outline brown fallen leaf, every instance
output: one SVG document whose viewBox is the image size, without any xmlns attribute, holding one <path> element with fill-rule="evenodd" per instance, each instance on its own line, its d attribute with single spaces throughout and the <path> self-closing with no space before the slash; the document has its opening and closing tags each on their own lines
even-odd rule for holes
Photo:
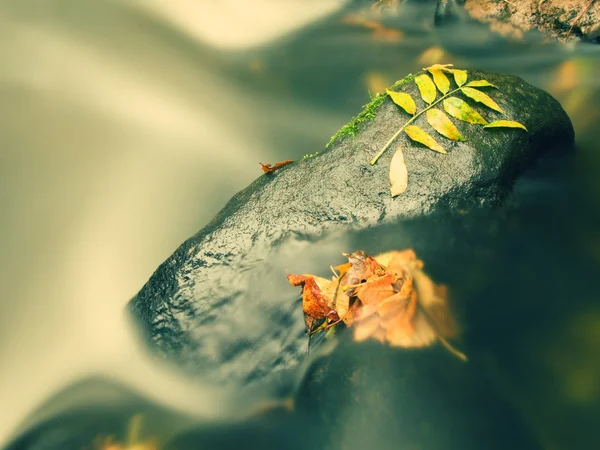
<svg viewBox="0 0 600 450">
<path fill-rule="evenodd" d="M 378 304 L 386 298 L 395 294 L 393 284 L 397 278 L 392 273 L 388 273 L 383 276 L 375 278 L 364 283 L 356 289 L 356 295 L 363 305 Z"/>
<path fill-rule="evenodd" d="M 316 321 L 328 318 L 334 321 L 338 319 L 337 312 L 333 309 L 331 304 L 333 298 L 331 289 L 333 288 L 332 283 L 328 280 L 310 275 L 294 275 L 290 274 L 287 278 L 290 283 L 294 286 L 302 286 L 303 311 L 305 316 L 305 322 L 310 333 L 313 329 Z"/>
<path fill-rule="evenodd" d="M 277 163 L 273 165 L 269 164 L 265 164 L 259 163 L 264 173 L 270 173 L 280 168 L 293 162 L 295 161 L 291 160 L 284 160 L 286 161 L 277 162 Z"/>
<path fill-rule="evenodd" d="M 343 253 L 343 255 L 349 259 L 350 268 L 346 271 L 347 278 L 346 286 L 349 286 L 358 284 L 363 280 L 367 280 L 374 276 L 381 276 L 385 274 L 385 269 L 381 267 L 379 263 L 372 257 L 366 255 L 364 251 L 360 250 L 350 254 Z"/>
<path fill-rule="evenodd" d="M 396 254 L 388 255 L 388 266 L 386 275 L 366 283 L 357 292 L 357 296 L 362 300 L 364 307 L 357 313 L 355 333 L 361 336 L 365 334 L 362 321 L 368 317 L 373 316 L 370 320 L 369 328 L 373 327 L 372 323 L 375 318 L 379 326 L 373 329 L 373 333 L 384 334 L 389 344 L 399 346 L 413 346 L 408 339 L 414 334 L 415 330 L 412 322 L 416 312 L 417 304 L 416 292 L 413 286 L 413 279 L 408 270 L 399 262 Z M 402 260 L 406 259 L 411 254 L 402 254 Z"/>
<path fill-rule="evenodd" d="M 326 320 L 324 330 L 342 322 L 347 327 L 353 328 L 353 337 L 356 342 L 371 339 L 397 347 L 414 348 L 429 346 L 438 341 L 453 354 L 464 361 L 468 358 L 446 340 L 457 335 L 457 327 L 448 305 L 446 287 L 434 283 L 423 271 L 423 263 L 411 248 L 401 251 L 391 251 L 372 257 L 360 250 L 350 254 L 343 254 L 349 259 L 348 263 L 332 268 L 334 272 L 332 280 L 310 275 L 287 275 L 291 284 L 303 287 L 303 307 L 307 327 L 311 332 L 316 322 Z"/>
</svg>

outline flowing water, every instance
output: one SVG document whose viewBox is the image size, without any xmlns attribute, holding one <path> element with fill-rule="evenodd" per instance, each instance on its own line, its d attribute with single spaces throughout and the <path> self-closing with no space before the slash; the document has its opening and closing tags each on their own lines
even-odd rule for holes
<svg viewBox="0 0 600 450">
<path fill-rule="evenodd" d="M 137 342 L 122 311 L 127 302 L 180 243 L 207 223 L 229 198 L 261 174 L 258 164 L 300 157 L 323 149 L 330 136 L 378 91 L 407 74 L 438 61 L 516 74 L 558 98 L 573 120 L 578 148 L 572 157 L 547 164 L 535 180 L 519 182 L 509 207 L 468 217 L 446 230 L 415 222 L 424 242 L 411 240 L 392 227 L 377 231 L 333 236 L 320 243 L 291 242 L 272 257 L 274 262 L 302 253 L 292 264 L 270 273 L 281 278 L 286 271 L 323 272 L 341 252 L 363 247 L 371 252 L 407 246 L 422 248 L 433 277 L 452 286 L 464 298 L 488 299 L 471 314 L 478 322 L 469 329 L 471 351 L 484 353 L 544 448 L 566 449 L 574 439 L 593 448 L 598 439 L 588 427 L 600 414 L 600 310 L 595 280 L 600 272 L 599 180 L 600 46 L 548 43 L 533 33 L 516 42 L 493 35 L 484 27 L 465 25 L 461 32 L 444 33 L 433 28 L 434 1 L 407 2 L 385 15 L 368 18 L 385 25 L 376 27 L 358 14 L 361 7 L 340 1 L 157 1 L 5 0 L 0 3 L 0 247 L 0 443 L 6 443 L 26 417 L 55 392 L 88 375 L 98 374 L 115 379 L 163 405 L 213 419 L 232 417 L 250 408 L 240 404 L 236 390 L 188 380 L 153 362 Z M 478 284 L 484 270 L 498 270 L 494 284 Z M 514 305 L 510 298 L 532 299 L 530 306 Z M 301 331 L 300 314 L 292 325 Z"/>
</svg>

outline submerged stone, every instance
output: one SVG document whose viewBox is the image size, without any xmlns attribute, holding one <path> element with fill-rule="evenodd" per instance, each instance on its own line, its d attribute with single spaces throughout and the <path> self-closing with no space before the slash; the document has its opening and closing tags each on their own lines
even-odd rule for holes
<svg viewBox="0 0 600 450">
<path fill-rule="evenodd" d="M 190 424 L 191 418 L 158 405 L 126 387 L 102 377 L 94 376 L 79 381 L 55 394 L 35 411 L 19 428 L 14 439 L 4 449 L 9 450 L 61 450 L 72 449 L 101 450 L 131 448 L 136 444 L 135 448 L 151 449 L 157 447 L 140 445 L 146 440 L 159 441 Z M 135 443 L 130 441 L 135 435 Z"/>
<path fill-rule="evenodd" d="M 153 351 L 183 368 L 189 373 L 219 382 L 245 383 L 273 378 L 295 366 L 307 351 L 298 290 L 287 286 L 286 272 L 309 272 L 309 266 L 295 267 L 300 257 L 298 248 L 280 250 L 290 243 L 305 239 L 317 240 L 324 230 L 337 231 L 353 230 L 434 214 L 445 214 L 499 204 L 508 194 L 515 178 L 537 157 L 554 149 L 567 150 L 575 139 L 570 121 L 560 104 L 547 93 L 514 76 L 469 69 L 469 81 L 484 79 L 498 87 L 485 90 L 505 112 L 500 114 L 464 97 L 487 121 L 504 119 L 519 121 L 527 127 L 528 132 L 518 129 L 484 129 L 480 126 L 454 120 L 467 142 L 453 142 L 438 135 L 429 127 L 424 114 L 413 123 L 424 129 L 446 148 L 448 155 L 436 153 L 400 135 L 376 165 L 372 166 L 368 162 L 390 138 L 410 117 L 391 101 L 387 95 L 379 96 L 334 137 L 325 151 L 260 177 L 247 188 L 235 195 L 218 215 L 204 228 L 184 243 L 158 269 L 130 303 L 130 311 L 143 330 Z M 408 189 L 400 197 L 392 198 L 389 192 L 388 166 L 397 145 L 402 145 L 408 172 Z M 415 99 L 418 112 L 428 106 L 421 99 L 411 75 L 392 88 L 409 94 Z M 319 261 L 321 269 L 332 263 Z M 356 249 L 338 248 L 336 252 Z"/>
<path fill-rule="evenodd" d="M 334 353 L 315 361 L 299 388 L 295 401 L 298 414 L 304 413 L 310 422 L 307 428 L 313 430 L 315 440 L 327 449 L 413 449 L 432 450 L 441 448 L 472 450 L 482 449 L 499 450 L 510 448 L 528 450 L 542 448 L 503 393 L 498 390 L 493 380 L 482 371 L 477 362 L 463 363 L 440 347 L 433 347 L 416 351 L 398 351 L 372 341 L 364 344 L 343 342 Z"/>
</svg>

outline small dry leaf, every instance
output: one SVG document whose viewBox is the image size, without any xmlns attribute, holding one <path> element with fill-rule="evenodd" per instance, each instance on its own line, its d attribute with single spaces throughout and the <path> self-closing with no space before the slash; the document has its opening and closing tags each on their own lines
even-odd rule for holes
<svg viewBox="0 0 600 450">
<path fill-rule="evenodd" d="M 434 70 L 430 68 L 429 71 L 433 77 L 434 82 L 438 89 L 444 94 L 448 92 L 450 88 L 450 83 L 446 75 L 440 69 Z"/>
<path fill-rule="evenodd" d="M 487 121 L 478 113 L 474 110 L 465 102 L 461 99 L 456 97 L 449 97 L 443 101 L 444 108 L 449 115 L 463 121 L 476 124 L 487 124 Z"/>
<path fill-rule="evenodd" d="M 445 149 L 438 143 L 428 134 L 420 128 L 411 124 L 410 126 L 405 127 L 405 131 L 409 138 L 426 146 L 432 150 L 443 154 L 447 153 Z"/>
<path fill-rule="evenodd" d="M 451 69 L 451 73 L 453 73 L 454 79 L 456 83 L 459 87 L 464 85 L 466 83 L 467 79 L 467 71 L 465 70 L 455 69 Z"/>
<path fill-rule="evenodd" d="M 502 127 L 513 128 L 520 128 L 526 131 L 528 131 L 526 127 L 522 124 L 518 122 L 514 121 L 504 120 L 499 120 L 488 123 L 483 127 L 485 128 L 498 128 Z"/>
<path fill-rule="evenodd" d="M 396 92 L 386 89 L 386 93 L 390 96 L 394 103 L 404 109 L 408 114 L 414 115 L 417 108 L 415 102 L 409 94 L 401 92 Z"/>
<path fill-rule="evenodd" d="M 264 164 L 260 163 L 262 169 L 264 173 L 270 173 L 280 168 L 293 162 L 295 162 L 292 160 L 286 160 L 277 163 L 273 165 L 269 164 Z"/>
<path fill-rule="evenodd" d="M 452 140 L 457 141 L 465 141 L 465 138 L 461 134 L 456 127 L 450 120 L 444 112 L 436 108 L 431 108 L 433 109 L 428 110 L 426 114 L 427 120 L 432 127 L 439 133 L 445 137 Z"/>
<path fill-rule="evenodd" d="M 389 170 L 390 184 L 390 188 L 392 197 L 402 194 L 406 191 L 408 182 L 408 174 L 406 165 L 404 161 L 403 152 L 401 146 L 399 145 L 391 161 Z"/>
<path fill-rule="evenodd" d="M 422 74 L 415 77 L 415 82 L 420 92 L 421 97 L 426 103 L 431 104 L 436 98 L 436 87 L 435 85 L 429 76 L 425 74 Z"/>
<path fill-rule="evenodd" d="M 470 82 L 465 86 L 470 87 L 492 87 L 497 88 L 496 86 L 490 83 L 486 80 L 475 80 Z"/>
<path fill-rule="evenodd" d="M 476 101 L 481 103 L 498 112 L 503 113 L 503 111 L 500 107 L 494 100 L 484 93 L 476 89 L 468 87 L 464 87 L 460 89 L 465 95 L 471 98 Z"/>
</svg>

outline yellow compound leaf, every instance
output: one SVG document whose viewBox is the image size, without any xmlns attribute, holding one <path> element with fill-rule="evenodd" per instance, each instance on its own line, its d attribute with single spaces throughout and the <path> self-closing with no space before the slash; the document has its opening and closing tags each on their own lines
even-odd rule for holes
<svg viewBox="0 0 600 450">
<path fill-rule="evenodd" d="M 487 124 L 487 121 L 478 113 L 474 110 L 465 102 L 461 99 L 456 97 L 449 97 L 443 101 L 443 105 L 446 112 L 451 116 L 463 121 L 476 124 Z"/>
<path fill-rule="evenodd" d="M 454 79 L 456 83 L 459 87 L 464 85 L 466 83 L 467 79 L 467 70 L 453 69 L 450 71 L 453 73 Z"/>
<path fill-rule="evenodd" d="M 443 154 L 447 154 L 446 150 L 429 135 L 419 127 L 413 125 L 405 127 L 405 131 L 409 138 L 426 146 L 432 150 Z"/>
<path fill-rule="evenodd" d="M 426 103 L 431 104 L 436 98 L 436 86 L 428 75 L 424 74 L 415 77 L 415 82 L 417 85 L 420 92 L 422 98 Z"/>
<path fill-rule="evenodd" d="M 436 108 L 434 108 L 427 111 L 426 116 L 429 123 L 436 131 L 445 137 L 452 140 L 457 141 L 465 141 L 465 139 L 460 133 L 444 112 Z"/>
<path fill-rule="evenodd" d="M 475 80 L 470 82 L 465 86 L 472 87 L 492 87 L 497 88 L 496 86 L 490 83 L 486 80 Z"/>
<path fill-rule="evenodd" d="M 526 131 L 528 131 L 526 127 L 522 124 L 518 122 L 514 121 L 504 120 L 497 120 L 499 121 L 494 121 L 485 125 L 484 124 L 484 128 L 500 128 L 504 127 L 511 128 L 520 128 Z"/>
<path fill-rule="evenodd" d="M 386 92 L 390 97 L 395 104 L 399 106 L 403 109 L 408 113 L 412 115 L 416 114 L 416 105 L 414 101 L 410 95 L 405 93 L 400 92 L 396 92 L 386 89 Z"/>
<path fill-rule="evenodd" d="M 440 70 L 435 70 L 429 69 L 429 71 L 433 77 L 435 84 L 440 91 L 445 94 L 449 91 L 450 87 L 450 83 L 446 75 Z"/>
<path fill-rule="evenodd" d="M 490 108 L 503 114 L 503 110 L 500 107 L 494 100 L 484 93 L 476 89 L 468 87 L 462 87 L 461 90 L 465 95 L 478 102 L 481 103 Z"/>
<path fill-rule="evenodd" d="M 403 152 L 401 146 L 399 145 L 391 161 L 389 170 L 390 184 L 390 188 L 392 197 L 402 194 L 406 191 L 408 182 L 408 174 L 406 165 L 404 161 Z"/>
</svg>

